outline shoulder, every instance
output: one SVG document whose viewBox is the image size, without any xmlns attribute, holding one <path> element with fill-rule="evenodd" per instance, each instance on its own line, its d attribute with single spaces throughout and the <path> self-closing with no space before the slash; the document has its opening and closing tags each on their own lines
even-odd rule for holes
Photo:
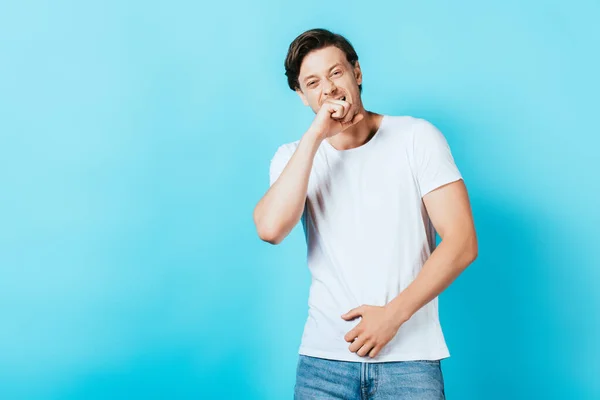
<svg viewBox="0 0 600 400">
<path fill-rule="evenodd" d="M 407 115 L 386 115 L 387 124 L 393 126 L 394 128 L 403 130 L 409 133 L 419 133 L 423 131 L 429 131 L 429 132 L 437 130 L 434 124 L 427 120 L 428 119 Z"/>
<path fill-rule="evenodd" d="M 416 132 L 419 133 L 423 131 L 431 131 L 436 130 L 435 126 L 432 123 L 425 119 L 408 115 L 385 115 L 385 121 L 386 129 L 397 133 L 400 132 L 406 136 L 410 136 Z"/>
<path fill-rule="evenodd" d="M 300 140 L 295 141 L 286 143 L 279 145 L 272 156 L 271 161 L 281 160 L 286 162 L 292 156 L 299 144 Z"/>
<path fill-rule="evenodd" d="M 424 118 L 409 116 L 392 116 L 388 118 L 395 131 L 402 131 L 402 137 L 407 140 L 407 144 L 415 149 L 441 143 L 445 145 L 446 139 L 442 132 L 431 122 Z"/>
<path fill-rule="evenodd" d="M 416 136 L 418 141 L 437 129 L 430 122 L 425 119 L 407 115 L 385 115 L 385 119 L 381 122 L 384 124 L 384 134 L 382 135 L 386 141 L 399 141 L 400 145 L 410 148 L 414 146 Z"/>
<path fill-rule="evenodd" d="M 393 135 L 388 135 L 389 138 L 394 138 L 400 141 L 398 145 L 405 150 L 409 159 L 421 160 L 426 159 L 432 154 L 441 154 L 449 151 L 449 146 L 445 137 L 442 133 L 433 123 L 426 119 L 413 116 L 388 116 L 387 121 L 387 130 Z"/>
<path fill-rule="evenodd" d="M 421 119 L 416 117 L 408 115 L 393 115 L 385 114 L 384 116 L 387 124 L 393 125 L 397 127 L 410 128 L 415 121 Z"/>
<path fill-rule="evenodd" d="M 414 137 L 428 139 L 434 139 L 438 137 L 443 136 L 441 132 L 433 123 L 428 120 L 423 118 L 411 117 L 411 125 L 410 130 Z"/>
<path fill-rule="evenodd" d="M 284 149 L 293 153 L 296 149 L 298 146 L 300 142 L 300 139 L 297 140 L 292 142 L 285 143 L 280 146 L 280 148 L 284 148 Z"/>
</svg>

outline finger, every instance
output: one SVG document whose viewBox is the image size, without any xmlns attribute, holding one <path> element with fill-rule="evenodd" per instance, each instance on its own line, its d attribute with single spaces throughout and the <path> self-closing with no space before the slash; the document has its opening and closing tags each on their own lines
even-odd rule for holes
<svg viewBox="0 0 600 400">
<path fill-rule="evenodd" d="M 359 308 L 354 308 L 341 316 L 342 318 L 346 320 L 350 320 L 355 318 L 361 315 L 361 311 L 363 311 Z"/>
<path fill-rule="evenodd" d="M 380 346 L 374 346 L 369 353 L 369 357 L 373 358 L 374 357 L 378 354 L 381 348 Z"/>
<path fill-rule="evenodd" d="M 357 110 L 351 110 L 347 115 L 345 119 L 344 118 L 344 123 L 350 126 L 354 124 L 354 120 L 359 113 L 359 111 Z"/>
<path fill-rule="evenodd" d="M 361 327 L 359 326 L 362 324 L 359 324 L 351 330 L 344 336 L 344 340 L 348 342 L 352 342 L 356 337 L 360 335 L 361 331 Z"/>
<path fill-rule="evenodd" d="M 349 123 L 350 123 L 356 114 L 356 111 L 354 111 L 350 108 L 341 122 L 342 122 L 342 125 Z"/>
<path fill-rule="evenodd" d="M 368 340 L 364 337 L 359 336 L 349 347 L 349 350 L 352 352 L 357 352 L 367 341 Z"/>
<path fill-rule="evenodd" d="M 344 118 L 349 108 L 349 104 L 343 101 L 330 99 L 323 104 L 327 104 L 329 108 L 328 108 L 332 118 L 339 119 Z"/>
<path fill-rule="evenodd" d="M 357 354 L 362 357 L 368 354 L 375 345 L 376 344 L 372 341 L 366 341 L 364 345 L 358 350 Z"/>
<path fill-rule="evenodd" d="M 344 100 L 334 100 L 337 102 L 344 105 L 345 111 L 345 115 L 342 122 L 344 124 L 350 122 L 356 114 L 358 112 L 352 107 L 352 103 L 348 101 Z"/>
<path fill-rule="evenodd" d="M 341 105 L 345 107 L 347 109 L 348 109 L 350 105 L 351 107 L 351 103 L 347 101 L 335 99 L 327 99 L 326 102 L 329 102 Z"/>
</svg>

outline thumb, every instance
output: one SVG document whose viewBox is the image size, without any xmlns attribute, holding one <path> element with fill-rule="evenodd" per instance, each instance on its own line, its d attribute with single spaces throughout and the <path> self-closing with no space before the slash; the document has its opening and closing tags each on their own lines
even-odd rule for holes
<svg viewBox="0 0 600 400">
<path fill-rule="evenodd" d="M 362 315 L 362 307 L 359 307 L 355 308 L 342 315 L 341 317 L 346 320 L 350 320 Z"/>
<path fill-rule="evenodd" d="M 364 119 L 364 115 L 359 113 L 355 115 L 352 120 L 344 123 L 345 122 L 342 122 L 342 126 L 343 130 L 359 122 Z"/>
</svg>

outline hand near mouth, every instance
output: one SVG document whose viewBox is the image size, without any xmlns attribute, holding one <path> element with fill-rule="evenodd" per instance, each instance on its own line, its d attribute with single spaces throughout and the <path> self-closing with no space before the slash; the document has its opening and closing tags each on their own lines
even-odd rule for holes
<svg viewBox="0 0 600 400">
<path fill-rule="evenodd" d="M 365 117 L 361 114 L 357 113 L 351 103 L 347 101 L 345 96 L 342 96 L 338 99 L 328 99 L 324 101 L 316 115 L 310 128 L 309 129 L 313 131 L 322 139 L 336 135 L 349 127 L 361 121 Z"/>
</svg>

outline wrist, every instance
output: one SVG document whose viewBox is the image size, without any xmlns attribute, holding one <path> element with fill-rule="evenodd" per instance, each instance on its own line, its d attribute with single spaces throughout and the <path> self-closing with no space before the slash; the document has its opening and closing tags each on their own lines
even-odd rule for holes
<svg viewBox="0 0 600 400">
<path fill-rule="evenodd" d="M 399 302 L 393 300 L 384 306 L 389 312 L 393 319 L 399 326 L 403 324 L 411 318 L 411 314 L 409 310 L 405 309 Z"/>
<path fill-rule="evenodd" d="M 302 136 L 301 141 L 308 143 L 310 147 L 316 150 L 320 145 L 324 139 L 323 135 L 322 135 L 318 132 L 316 130 L 310 129 L 305 132 L 306 133 Z"/>
</svg>

